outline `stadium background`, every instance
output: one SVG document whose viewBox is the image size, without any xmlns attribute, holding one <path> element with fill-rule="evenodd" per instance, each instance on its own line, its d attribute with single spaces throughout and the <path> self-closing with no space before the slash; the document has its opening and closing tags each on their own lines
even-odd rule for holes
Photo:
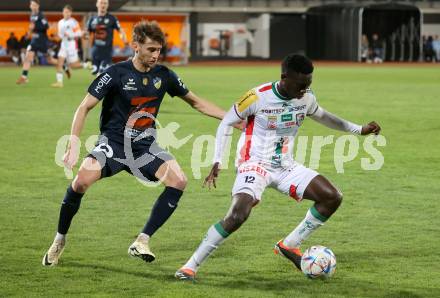
<svg viewBox="0 0 440 298">
<path fill-rule="evenodd" d="M 20 70 L 7 55 L 0 57 L 0 119 L 2 126 L 0 170 L 0 259 L 1 263 L 0 296 L 112 296 L 197 297 L 437 297 L 440 293 L 440 268 L 438 214 L 439 207 L 439 143 L 438 124 L 440 71 L 434 59 L 425 62 L 423 37 L 440 35 L 440 1 L 266 1 L 262 0 L 224 1 L 180 0 L 110 1 L 110 11 L 117 15 L 130 37 L 130 27 L 140 18 L 156 19 L 168 34 L 169 48 L 176 46 L 177 57 L 166 60 L 193 91 L 226 109 L 245 91 L 261 83 L 278 79 L 280 58 L 291 51 L 305 53 L 317 61 L 313 89 L 322 105 L 332 112 L 359 123 L 375 120 L 381 124 L 388 145 L 380 149 L 386 161 L 380 171 L 363 171 L 359 165 L 365 151 L 345 165 L 345 174 L 336 174 L 333 162 L 333 146 L 326 146 L 322 152 L 319 170 L 344 191 L 344 204 L 327 224 L 303 245 L 322 244 L 333 248 L 339 261 L 335 278 L 325 282 L 307 280 L 284 260 L 275 257 L 271 251 L 273 244 L 290 231 L 302 218 L 311 202 L 299 203 L 284 199 L 274 191 L 266 191 L 264 200 L 241 230 L 224 244 L 200 271 L 198 285 L 176 283 L 172 274 L 193 252 L 208 227 L 222 216 L 229 206 L 229 192 L 235 178 L 231 158 L 228 170 L 222 172 L 217 191 L 209 192 L 200 188 L 201 180 L 194 179 L 191 167 L 193 140 L 173 152 L 189 178 L 189 186 L 177 212 L 155 237 L 151 246 L 158 256 L 158 261 L 149 265 L 128 258 L 126 250 L 143 223 L 161 188 L 145 189 L 130 176 L 125 174 L 100 182 L 89 191 L 69 234 L 66 250 L 58 268 L 42 268 L 41 258 L 53 238 L 61 199 L 69 182 L 54 161 L 55 147 L 60 137 L 69 133 L 72 116 L 92 78 L 87 70 L 76 70 L 63 89 L 52 89 L 49 84 L 56 79 L 53 66 L 32 67 L 30 73 L 30 83 L 24 86 L 14 85 Z M 176 137 L 214 135 L 218 122 L 199 115 L 178 99 L 164 100 L 159 119 L 164 126 L 172 121 L 181 124 Z M 0 6 L 0 45 L 4 46 L 11 31 L 20 37 L 28 27 L 28 1 L 1 1 Z M 66 2 L 74 6 L 76 18 L 83 24 L 95 10 L 95 1 L 43 1 L 41 7 L 53 27 L 61 17 L 60 10 Z M 376 32 L 385 40 L 385 62 L 381 65 L 361 63 L 361 35 Z M 342 135 L 307 120 L 301 132 L 301 136 Z M 90 113 L 81 141 L 97 133 L 99 108 Z M 83 41 L 84 59 L 88 58 L 87 41 Z M 124 47 L 115 33 L 115 46 Z M 202 177 L 208 173 L 207 165 L 202 171 Z M 120 55 L 115 61 L 128 58 Z M 305 166 L 310 162 L 308 151 Z"/>
</svg>

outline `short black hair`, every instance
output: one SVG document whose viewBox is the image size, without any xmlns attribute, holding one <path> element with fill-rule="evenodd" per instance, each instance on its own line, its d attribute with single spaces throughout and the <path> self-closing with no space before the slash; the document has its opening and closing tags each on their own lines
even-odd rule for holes
<svg viewBox="0 0 440 298">
<path fill-rule="evenodd" d="M 34 2 L 38 4 L 39 6 L 40 4 L 40 0 L 30 0 L 30 2 Z"/>
<path fill-rule="evenodd" d="M 312 73 L 314 69 L 313 63 L 310 59 L 303 55 L 295 54 L 288 54 L 284 59 L 282 63 L 282 72 L 287 74 L 288 73 L 293 71 L 294 72 L 308 75 Z"/>
<path fill-rule="evenodd" d="M 67 4 L 63 7 L 63 9 L 67 9 L 71 11 L 72 13 L 73 11 L 73 9 L 71 5 Z"/>
</svg>

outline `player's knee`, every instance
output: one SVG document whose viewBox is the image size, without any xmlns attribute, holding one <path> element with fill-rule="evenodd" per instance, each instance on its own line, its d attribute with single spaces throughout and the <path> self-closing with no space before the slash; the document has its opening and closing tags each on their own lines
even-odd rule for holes
<svg viewBox="0 0 440 298">
<path fill-rule="evenodd" d="M 186 177 L 183 172 L 181 173 L 180 173 L 174 177 L 173 178 L 168 184 L 167 182 L 167 186 L 170 186 L 183 191 L 186 188 L 188 181 Z"/>
<path fill-rule="evenodd" d="M 85 193 L 88 188 L 92 185 L 94 181 L 92 181 L 87 177 L 79 173 L 75 178 L 72 184 L 72 187 L 75 192 L 80 193 Z"/>
<path fill-rule="evenodd" d="M 334 210 L 335 210 L 341 205 L 343 197 L 342 193 L 339 190 L 335 189 L 328 193 L 327 198 L 327 202 L 330 208 Z"/>
</svg>

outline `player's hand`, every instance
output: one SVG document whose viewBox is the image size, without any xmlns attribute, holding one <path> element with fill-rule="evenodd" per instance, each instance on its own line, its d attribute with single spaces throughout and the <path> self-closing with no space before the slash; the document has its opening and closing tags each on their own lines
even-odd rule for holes
<svg viewBox="0 0 440 298">
<path fill-rule="evenodd" d="M 31 22 L 29 25 L 30 32 L 31 31 L 33 31 L 35 27 L 35 23 Z"/>
<path fill-rule="evenodd" d="M 381 128 L 375 121 L 373 121 L 367 124 L 362 127 L 361 135 L 367 135 L 373 133 L 376 135 L 380 134 Z"/>
<path fill-rule="evenodd" d="M 75 142 L 71 142 L 68 147 L 65 154 L 64 155 L 63 160 L 64 164 L 68 169 L 72 169 L 77 163 L 79 158 L 79 147 Z"/>
<path fill-rule="evenodd" d="M 234 129 L 235 128 L 241 131 L 242 130 L 243 130 L 246 124 L 246 121 L 242 121 L 234 125 Z"/>
<path fill-rule="evenodd" d="M 215 186 L 213 187 L 216 188 L 216 180 L 220 171 L 219 164 L 218 162 L 214 164 L 209 174 L 205 179 L 203 185 L 204 188 L 207 184 L 209 191 L 211 188 L 211 186 Z"/>
</svg>

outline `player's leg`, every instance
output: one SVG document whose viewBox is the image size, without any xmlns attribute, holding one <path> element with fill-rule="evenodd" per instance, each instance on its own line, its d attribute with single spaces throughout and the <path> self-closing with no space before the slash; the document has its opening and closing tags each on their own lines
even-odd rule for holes
<svg viewBox="0 0 440 298">
<path fill-rule="evenodd" d="M 28 73 L 35 56 L 35 52 L 32 47 L 33 46 L 29 45 L 24 58 L 22 70 L 22 73 L 18 80 L 15 82 L 18 84 L 23 84 L 28 82 Z"/>
<path fill-rule="evenodd" d="M 149 176 L 154 173 L 155 180 L 160 180 L 164 184 L 165 188 L 156 201 L 152 209 L 149 217 L 141 232 L 129 248 L 128 252 L 131 256 L 138 257 L 147 262 L 151 262 L 155 259 L 155 255 L 151 251 L 149 247 L 149 240 L 154 234 L 168 219 L 173 213 L 177 207 L 180 199 L 187 184 L 187 179 L 185 175 L 176 160 L 164 157 L 163 159 L 155 158 L 145 169 L 144 175 Z"/>
<path fill-rule="evenodd" d="M 342 199 L 342 194 L 324 177 L 312 170 L 301 166 L 296 166 L 279 185 L 278 189 L 299 201 L 305 199 L 314 201 L 314 205 L 308 210 L 305 217 L 295 229 L 275 246 L 275 251 L 290 259 L 300 270 L 301 253 L 299 248 L 303 241 L 310 237 L 312 233 L 325 223 L 325 222 L 337 209 L 341 203 Z"/>
<path fill-rule="evenodd" d="M 66 58 L 66 57 L 60 48 L 60 51 L 58 55 L 58 59 L 56 67 L 56 83 L 54 83 L 53 82 L 52 87 L 56 87 L 60 88 L 63 87 L 63 66 L 65 62 Z"/>
<path fill-rule="evenodd" d="M 175 274 L 176 279 L 187 280 L 193 281 L 199 268 L 203 263 L 212 253 L 215 250 L 223 243 L 230 234 L 234 232 L 246 221 L 257 201 L 254 197 L 246 193 L 238 193 L 233 196 L 231 205 L 225 217 L 220 221 L 210 227 L 207 232 L 204 238 L 197 249 L 183 267 L 180 268 Z"/>
<path fill-rule="evenodd" d="M 77 174 L 72 183 L 67 190 L 62 203 L 59 216 L 58 226 L 58 230 L 52 245 L 43 259 L 43 265 L 49 266 L 57 264 L 66 242 L 66 236 L 73 218 L 77 212 L 80 206 L 82 197 L 88 188 L 97 181 L 102 178 L 113 176 L 124 169 L 125 165 L 114 159 L 119 158 L 124 158 L 123 144 L 110 140 L 103 136 L 101 136 L 92 152 L 83 161 Z"/>
<path fill-rule="evenodd" d="M 244 164 L 239 167 L 237 176 L 232 191 L 232 202 L 228 212 L 224 218 L 209 228 L 203 240 L 186 264 L 175 273 L 175 277 L 181 280 L 194 280 L 195 275 L 200 266 L 215 249 L 232 233 L 239 229 L 249 216 L 253 207 L 258 203 L 264 190 L 270 181 L 269 172 L 259 165 L 251 165 Z"/>
<path fill-rule="evenodd" d="M 66 236 L 73 218 L 77 212 L 79 210 L 82 198 L 87 189 L 94 183 L 101 178 L 101 166 L 95 158 L 87 157 L 83 162 L 78 172 L 71 185 L 68 187 L 61 205 L 59 216 L 57 233 L 51 246 L 43 258 L 42 264 L 45 266 L 52 266 L 57 265 L 66 243 Z"/>
</svg>

